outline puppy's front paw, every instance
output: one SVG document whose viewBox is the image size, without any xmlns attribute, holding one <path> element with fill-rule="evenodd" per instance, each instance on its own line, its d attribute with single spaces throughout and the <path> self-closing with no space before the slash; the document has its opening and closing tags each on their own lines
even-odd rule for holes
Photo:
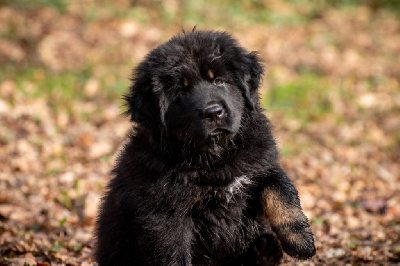
<svg viewBox="0 0 400 266">
<path fill-rule="evenodd" d="M 316 251 L 314 244 L 314 240 L 312 232 L 307 222 L 297 222 L 295 223 L 283 224 L 274 230 L 276 233 L 281 244 L 282 248 L 286 253 L 292 257 L 303 260 L 308 259 L 315 255 Z"/>
</svg>

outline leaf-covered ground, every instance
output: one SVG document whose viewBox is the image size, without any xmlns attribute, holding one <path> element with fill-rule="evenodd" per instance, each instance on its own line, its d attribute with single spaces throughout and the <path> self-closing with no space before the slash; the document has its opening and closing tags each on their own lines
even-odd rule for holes
<svg viewBox="0 0 400 266">
<path fill-rule="evenodd" d="M 222 0 L 211 7 L 208 1 L 135 1 L 133 5 L 128 1 L 38 1 L 38 5 L 27 5 L 25 0 L 0 4 L 0 265 L 86 265 L 94 263 L 91 256 L 93 245 L 92 232 L 98 204 L 118 149 L 131 126 L 127 118 L 120 115 L 123 111 L 121 96 L 128 86 L 131 70 L 149 50 L 178 32 L 183 25 L 188 29 L 197 24 L 200 29 L 228 30 L 247 48 L 259 51 L 268 69 L 261 91 L 266 112 L 273 122 L 284 165 L 298 187 L 303 207 L 310 220 L 316 241 L 317 255 L 303 265 L 367 264 L 392 265 L 400 262 L 400 23 L 397 11 L 374 6 L 315 4 L 309 1 L 244 1 L 237 5 Z M 286 255 L 283 264 L 300 264 Z"/>
</svg>

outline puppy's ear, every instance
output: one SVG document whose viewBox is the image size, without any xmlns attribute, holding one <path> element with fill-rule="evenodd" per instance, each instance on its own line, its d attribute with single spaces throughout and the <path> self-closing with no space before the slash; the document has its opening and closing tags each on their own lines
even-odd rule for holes
<svg viewBox="0 0 400 266">
<path fill-rule="evenodd" d="M 264 72 L 263 66 L 261 65 L 260 60 L 256 52 L 252 52 L 243 56 L 243 60 L 240 65 L 236 67 L 235 75 L 239 86 L 246 101 L 246 105 L 253 110 L 258 104 L 259 99 L 258 90 L 262 76 Z"/>
<path fill-rule="evenodd" d="M 165 115 L 161 114 L 161 108 L 166 105 L 160 102 L 160 96 L 158 94 L 150 77 L 146 77 L 146 75 L 140 76 L 140 74 L 137 78 L 133 79 L 133 85 L 129 88 L 129 92 L 124 97 L 128 109 L 125 113 L 125 115 L 130 115 L 132 121 L 137 123 L 143 126 L 151 128 L 159 128 L 163 124 L 161 118 Z"/>
</svg>

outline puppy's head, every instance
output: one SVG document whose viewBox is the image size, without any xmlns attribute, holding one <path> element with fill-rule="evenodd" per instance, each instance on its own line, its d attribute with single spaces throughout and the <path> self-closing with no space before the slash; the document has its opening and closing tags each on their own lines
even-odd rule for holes
<svg viewBox="0 0 400 266">
<path fill-rule="evenodd" d="M 210 31 L 198 31 L 175 36 L 169 41 L 150 52 L 142 63 L 137 67 L 130 92 L 125 96 L 129 107 L 128 112 L 131 116 L 131 120 L 153 131 L 162 132 L 167 136 L 172 136 L 186 143 L 199 148 L 205 147 L 212 143 L 233 138 L 240 129 L 243 114 L 249 115 L 258 108 L 258 89 L 263 70 L 256 53 L 249 53 L 243 48 L 227 33 Z"/>
</svg>

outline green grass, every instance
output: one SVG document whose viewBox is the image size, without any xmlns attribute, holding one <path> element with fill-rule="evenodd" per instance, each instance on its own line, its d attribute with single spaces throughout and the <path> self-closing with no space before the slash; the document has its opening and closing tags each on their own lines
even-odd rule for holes
<svg viewBox="0 0 400 266">
<path fill-rule="evenodd" d="M 323 78 L 312 73 L 304 73 L 300 75 L 293 81 L 283 84 L 278 84 L 268 90 L 262 100 L 263 106 L 272 111 L 282 111 L 288 115 L 298 119 L 303 123 L 310 121 L 318 120 L 324 117 L 324 115 L 330 113 L 332 110 L 331 104 L 329 98 L 329 92 L 330 88 Z"/>
<path fill-rule="evenodd" d="M 273 6 L 268 1 L 250 0 L 231 1 L 225 0 L 216 1 L 208 0 L 195 0 L 179 1 L 178 7 L 171 7 L 167 1 L 157 1 L 141 2 L 137 3 L 133 1 L 123 5 L 117 4 L 110 0 L 97 0 L 82 6 L 85 11 L 86 20 L 90 21 L 97 20 L 106 13 L 106 17 L 133 18 L 137 21 L 144 23 L 162 24 L 164 26 L 180 24 L 184 26 L 189 26 L 200 25 L 204 27 L 228 27 L 234 25 L 250 25 L 256 23 L 267 23 L 277 25 L 297 25 L 319 17 L 326 9 L 333 7 L 341 8 L 354 7 L 362 5 L 368 6 L 374 10 L 381 9 L 386 9 L 396 13 L 400 12 L 400 1 L 390 0 L 280 0 L 285 3 L 293 11 L 285 14 L 275 11 Z M 62 13 L 68 12 L 69 0 L 3 0 L 0 4 L 0 6 L 10 6 L 21 9 L 35 9 L 45 7 L 50 7 L 55 9 Z M 103 12 L 98 12 L 100 7 Z"/>
<path fill-rule="evenodd" d="M 349 242 L 348 247 L 353 250 L 357 248 L 357 244 L 355 243 L 350 243 Z"/>
<path fill-rule="evenodd" d="M 3 5 L 15 7 L 22 9 L 28 9 L 46 7 L 51 7 L 56 9 L 61 12 L 66 12 L 68 4 L 67 0 L 3 0 L 0 4 L 1 5 Z"/>
<path fill-rule="evenodd" d="M 0 84 L 4 79 L 14 80 L 17 90 L 21 92 L 28 97 L 35 98 L 44 97 L 47 101 L 52 110 L 56 111 L 60 108 L 68 109 L 72 108 L 71 103 L 76 100 L 82 99 L 90 100 L 84 91 L 85 86 L 88 81 L 93 75 L 92 70 L 89 68 L 81 72 L 74 72 L 68 71 L 56 73 L 44 67 L 36 66 L 30 66 L 21 68 L 7 64 L 0 73 Z M 122 94 L 126 91 L 129 85 L 129 79 L 122 77 L 116 69 L 115 72 L 110 71 L 107 77 L 100 77 L 99 82 L 100 86 L 96 95 L 92 96 L 93 100 L 102 99 L 113 99 L 120 98 Z M 11 103 L 14 103 L 11 98 Z"/>
<path fill-rule="evenodd" d="M 283 157 L 286 158 L 291 158 L 297 156 L 310 149 L 312 146 L 310 143 L 306 142 L 301 142 L 301 143 L 293 141 L 288 141 L 290 142 L 281 143 L 282 147 L 280 148 L 280 152 Z"/>
<path fill-rule="evenodd" d="M 341 8 L 351 6 L 359 6 L 364 5 L 369 7 L 374 10 L 379 9 L 387 9 L 396 12 L 400 12 L 400 1 L 396 0 L 283 0 L 291 4 L 303 5 L 310 4 L 322 8 L 336 7 Z"/>
<path fill-rule="evenodd" d="M 307 18 L 298 14 L 283 14 L 275 12 L 268 7 L 268 5 L 261 2 L 252 0 L 236 1 L 230 1 L 192 0 L 184 1 L 182 22 L 186 25 L 200 25 L 203 27 L 213 27 L 218 26 L 222 27 L 252 25 L 260 23 L 263 24 L 267 23 L 271 24 L 290 25 L 301 23 L 308 20 Z"/>
<path fill-rule="evenodd" d="M 316 217 L 316 218 L 312 220 L 312 224 L 319 226 L 317 225 L 322 225 L 327 222 L 326 221 L 324 218 L 320 217 Z"/>
<path fill-rule="evenodd" d="M 57 244 L 53 246 L 51 251 L 57 252 L 61 250 L 63 247 L 61 244 Z"/>
</svg>

